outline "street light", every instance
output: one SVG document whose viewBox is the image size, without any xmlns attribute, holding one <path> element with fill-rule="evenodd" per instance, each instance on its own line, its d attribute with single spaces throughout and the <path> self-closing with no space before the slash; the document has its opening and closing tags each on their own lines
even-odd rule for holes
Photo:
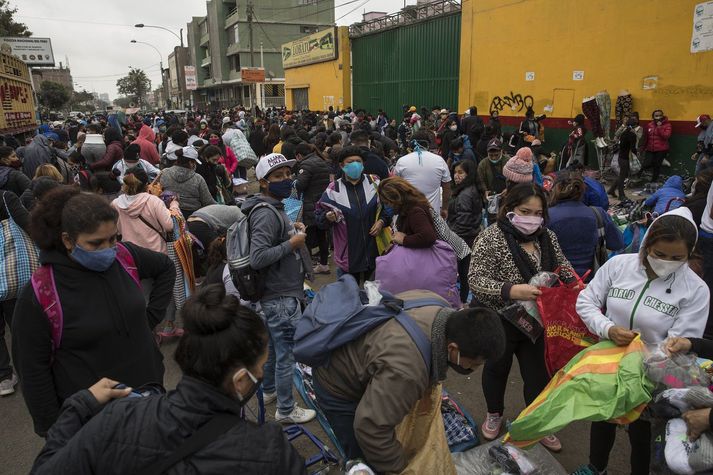
<svg viewBox="0 0 713 475">
<path fill-rule="evenodd" d="M 140 23 L 135 25 L 136 28 L 156 28 L 161 29 L 167 31 L 177 37 L 180 41 L 180 45 L 183 49 L 184 46 L 183 39 L 182 31 L 183 31 L 182 27 L 179 31 L 181 36 L 178 35 L 173 31 L 167 28 L 160 26 L 150 25 L 146 25 L 142 23 Z"/>
<path fill-rule="evenodd" d="M 130 42 L 134 44 L 141 44 L 146 45 L 151 47 L 156 51 L 160 58 L 160 63 L 161 85 L 161 89 L 163 90 L 165 89 L 164 80 L 164 72 L 162 64 L 162 55 L 160 51 L 153 45 L 149 43 L 135 40 L 136 39 L 132 39 Z"/>
</svg>

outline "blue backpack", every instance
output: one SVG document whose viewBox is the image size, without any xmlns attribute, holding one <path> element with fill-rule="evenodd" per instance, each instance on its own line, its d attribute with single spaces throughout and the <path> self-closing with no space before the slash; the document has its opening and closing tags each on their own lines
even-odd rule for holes
<svg viewBox="0 0 713 475">
<path fill-rule="evenodd" d="M 431 344 L 430 339 L 404 310 L 427 306 L 449 307 L 448 303 L 439 298 L 433 297 L 403 301 L 386 292 L 381 292 L 383 297 L 379 305 L 369 306 L 365 291 L 361 290 L 353 276 L 346 274 L 333 283 L 321 288 L 305 311 L 296 328 L 294 336 L 294 356 L 297 361 L 314 367 L 327 365 L 331 352 L 344 345 L 354 341 L 367 332 L 393 318 L 397 320 L 409 334 L 419 349 L 429 374 L 431 374 Z"/>
</svg>

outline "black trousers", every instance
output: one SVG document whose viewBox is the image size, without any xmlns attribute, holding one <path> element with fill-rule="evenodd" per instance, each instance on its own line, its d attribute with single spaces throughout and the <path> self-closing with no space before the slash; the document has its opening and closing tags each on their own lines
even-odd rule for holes
<svg viewBox="0 0 713 475">
<path fill-rule="evenodd" d="M 651 452 L 651 423 L 640 419 L 628 425 L 628 435 L 631 447 L 630 462 L 632 475 L 648 475 Z M 617 425 L 606 422 L 593 422 L 590 431 L 590 463 L 600 471 L 606 470 L 609 460 L 609 456 L 615 442 Z"/>
<path fill-rule="evenodd" d="M 460 287 L 460 299 L 463 304 L 467 303 L 467 299 L 469 292 L 468 274 L 470 265 L 471 258 L 470 254 L 464 258 L 458 261 L 458 271 Z"/>
<path fill-rule="evenodd" d="M 514 326 L 508 322 L 500 319 L 506 334 L 506 347 L 505 352 L 499 360 L 488 360 L 485 364 L 482 375 L 482 387 L 486 400 L 488 413 L 504 414 L 504 397 L 512 364 L 513 356 L 517 357 L 520 369 L 520 373 L 524 383 L 523 394 L 526 405 L 530 404 L 546 386 L 550 379 L 546 369 L 544 357 L 544 340 L 542 336 L 534 343 Z"/>
<path fill-rule="evenodd" d="M 306 228 L 307 237 L 306 238 L 307 245 L 310 250 L 316 246 L 319 248 L 319 259 L 320 265 L 328 265 L 329 249 L 329 243 L 327 234 L 327 230 L 320 229 L 315 225 L 311 225 Z"/>
<path fill-rule="evenodd" d="M 0 302 L 0 381 L 10 378 L 13 372 L 11 361 L 10 353 L 5 341 L 5 327 L 10 328 L 12 320 L 16 299 L 11 299 Z"/>
<path fill-rule="evenodd" d="M 653 152 L 647 151 L 646 156 L 647 168 L 652 168 L 652 181 L 657 181 L 659 177 L 662 164 L 663 160 L 667 157 L 669 151 L 661 151 Z"/>
<path fill-rule="evenodd" d="M 609 191 L 612 195 L 614 191 L 618 191 L 618 195 L 620 200 L 626 200 L 625 189 L 625 181 L 628 177 L 630 172 L 630 163 L 628 159 L 619 158 L 618 163 L 620 168 L 620 172 L 617 180 L 611 187 Z"/>
</svg>

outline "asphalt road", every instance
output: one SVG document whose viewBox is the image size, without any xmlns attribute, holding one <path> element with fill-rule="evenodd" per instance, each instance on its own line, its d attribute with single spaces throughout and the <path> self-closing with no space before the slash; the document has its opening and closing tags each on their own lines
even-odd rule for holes
<svg viewBox="0 0 713 475">
<path fill-rule="evenodd" d="M 0 398 L 0 475 L 28 474 L 35 456 L 43 446 L 43 440 L 34 434 L 30 417 L 18 386 L 17 392 L 13 395 Z M 481 376 L 479 371 L 469 376 L 463 376 L 450 371 L 444 386 L 449 392 L 474 418 L 480 425 L 486 413 L 486 407 L 481 388 Z M 574 423 L 558 434 L 563 443 L 563 451 L 555 456 L 567 470 L 571 471 L 588 460 L 589 434 L 589 423 Z M 522 396 L 522 381 L 517 363 L 514 363 L 510 378 L 510 382 L 506 395 L 505 418 L 513 420 L 524 407 Z M 622 475 L 628 472 L 629 446 L 624 430 L 618 430 L 617 441 L 611 455 L 609 471 L 610 475 Z M 175 341 L 162 344 L 166 369 L 165 382 L 167 389 L 173 389 L 180 378 L 180 371 L 173 360 L 173 354 L 177 345 Z M 305 458 L 316 452 L 310 442 L 300 438 L 294 442 Z M 329 446 L 329 440 L 317 422 L 312 422 L 306 427 Z M 319 276 L 314 286 L 316 288 L 335 279 L 333 275 Z M 267 408 L 268 419 L 274 419 L 274 404 Z M 304 403 L 296 393 L 297 400 L 304 408 Z M 5 335 L 9 345 L 9 334 Z"/>
</svg>

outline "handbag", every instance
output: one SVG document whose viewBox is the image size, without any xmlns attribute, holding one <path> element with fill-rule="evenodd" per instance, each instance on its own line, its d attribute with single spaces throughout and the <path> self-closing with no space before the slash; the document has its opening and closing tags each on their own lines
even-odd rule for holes
<svg viewBox="0 0 713 475">
<path fill-rule="evenodd" d="M 388 226 L 384 226 L 381 230 L 375 237 L 378 253 L 379 256 L 383 255 L 386 252 L 391 248 L 392 244 L 392 234 Z M 380 204 L 376 216 L 375 221 L 379 221 L 382 208 Z"/>
<path fill-rule="evenodd" d="M 2 252 L 2 271 L 0 277 L 0 301 L 10 300 L 16 297 L 19 291 L 30 279 L 33 273 L 39 266 L 39 258 L 38 251 L 33 241 L 13 219 L 6 201 L 5 194 L 3 192 L 3 200 L 8 218 L 0 221 L 0 248 Z"/>
<path fill-rule="evenodd" d="M 582 279 L 587 278 L 587 273 L 582 278 L 568 284 L 560 281 L 558 286 L 538 288 L 542 292 L 536 301 L 539 313 L 543 323 L 545 334 L 545 361 L 549 374 L 553 375 L 562 368 L 580 351 L 598 342 L 598 337 L 590 332 L 576 311 L 576 305 L 577 299 L 583 287 Z"/>
<path fill-rule="evenodd" d="M 163 191 L 163 190 L 162 186 L 159 181 L 162 173 L 161 171 L 152 182 L 148 185 L 147 186 L 147 192 L 152 195 L 156 196 L 160 196 Z"/>
</svg>

